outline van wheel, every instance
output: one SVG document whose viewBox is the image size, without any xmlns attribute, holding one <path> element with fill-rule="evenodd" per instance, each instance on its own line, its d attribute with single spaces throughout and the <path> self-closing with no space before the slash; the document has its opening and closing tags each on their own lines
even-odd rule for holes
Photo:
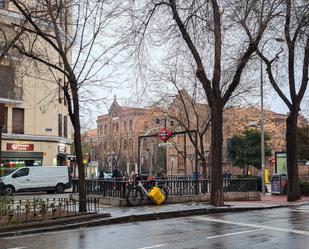
<svg viewBox="0 0 309 249">
<path fill-rule="evenodd" d="M 12 186 L 6 186 L 5 185 L 4 190 L 5 195 L 12 195 L 14 192 L 14 187 Z"/>
<path fill-rule="evenodd" d="M 64 192 L 65 188 L 64 184 L 57 184 L 56 188 L 55 189 L 56 193 L 60 194 Z"/>
</svg>

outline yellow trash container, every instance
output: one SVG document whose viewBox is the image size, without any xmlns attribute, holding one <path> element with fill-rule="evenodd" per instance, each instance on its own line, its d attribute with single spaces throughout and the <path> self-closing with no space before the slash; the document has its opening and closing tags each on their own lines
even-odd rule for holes
<svg viewBox="0 0 309 249">
<path fill-rule="evenodd" d="M 269 180 L 269 171 L 266 167 L 264 170 L 264 174 L 265 184 L 269 184 L 270 183 Z"/>
<path fill-rule="evenodd" d="M 153 187 L 149 193 L 148 194 L 148 195 L 155 204 L 159 205 L 164 202 L 165 198 L 165 197 L 162 193 L 160 188 L 158 187 Z"/>
</svg>

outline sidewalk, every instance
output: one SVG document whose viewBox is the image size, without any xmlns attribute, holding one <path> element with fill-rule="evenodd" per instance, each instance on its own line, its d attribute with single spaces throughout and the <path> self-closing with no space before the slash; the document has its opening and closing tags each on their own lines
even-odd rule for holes
<svg viewBox="0 0 309 249">
<path fill-rule="evenodd" d="M 196 215 L 201 215 L 218 213 L 237 212 L 283 207 L 309 204 L 309 197 L 304 197 L 300 200 L 296 202 L 290 203 L 286 201 L 287 196 L 273 196 L 268 194 L 261 197 L 261 201 L 241 201 L 225 202 L 225 206 L 221 207 L 216 207 L 212 206 L 208 203 L 200 203 L 194 202 L 179 204 L 171 204 L 159 206 L 151 205 L 132 207 L 114 207 L 103 205 L 101 205 L 99 213 L 96 219 L 82 220 L 75 220 L 74 222 L 68 223 L 61 221 L 57 224 L 46 227 L 42 227 L 38 224 L 30 229 L 28 224 L 27 227 L 9 231 L 0 233 L 0 237 L 4 237 L 25 234 L 46 232 L 85 227 L 99 226 L 124 223 L 135 222 L 150 220 L 164 219 L 182 217 Z M 111 217 L 106 216 L 102 218 L 103 213 L 108 213 Z"/>
<path fill-rule="evenodd" d="M 249 206 L 258 207 L 267 207 L 272 208 L 273 206 L 278 207 L 294 206 L 297 205 L 309 204 L 309 196 L 302 196 L 302 199 L 295 202 L 287 202 L 287 196 L 285 195 L 272 195 L 268 193 L 265 195 L 261 195 L 261 201 L 243 201 L 227 202 L 224 204 L 235 206 L 244 206 L 251 207 Z"/>
<path fill-rule="evenodd" d="M 309 204 L 309 196 L 301 198 L 303 199 L 292 203 L 286 201 L 287 197 L 286 195 L 278 196 L 267 194 L 265 196 L 261 195 L 261 201 L 226 201 L 224 207 L 216 207 L 212 206 L 208 203 L 202 203 L 194 202 L 178 204 L 171 204 L 159 206 L 150 205 L 146 206 L 132 207 L 114 207 L 106 206 L 101 210 L 111 214 L 111 219 L 117 217 L 135 216 L 153 214 L 158 214 L 176 212 L 184 212 L 186 213 L 191 211 L 193 216 L 197 214 L 204 210 L 204 213 L 227 212 L 244 211 L 260 209 L 271 208 L 276 208 L 299 205 Z"/>
</svg>

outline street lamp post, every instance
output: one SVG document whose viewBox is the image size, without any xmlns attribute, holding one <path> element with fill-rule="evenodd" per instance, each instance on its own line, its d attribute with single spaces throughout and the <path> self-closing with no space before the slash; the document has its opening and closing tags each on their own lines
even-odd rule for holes
<svg viewBox="0 0 309 249">
<path fill-rule="evenodd" d="M 138 173 L 141 174 L 141 148 L 140 148 L 143 144 L 144 138 L 145 140 L 145 136 L 146 136 L 152 132 L 152 131 L 157 129 L 157 127 L 153 127 L 155 128 L 152 128 L 145 133 L 143 137 L 138 137 Z"/>
<path fill-rule="evenodd" d="M 166 113 L 164 118 L 157 118 L 155 122 L 156 124 L 160 124 L 161 120 L 164 121 L 164 127 L 162 128 L 167 128 L 167 125 L 168 117 Z M 168 172 L 168 170 L 167 163 L 168 165 L 167 152 L 167 148 L 165 148 L 164 161 L 164 167 L 167 175 Z M 173 120 L 170 120 L 169 125 L 170 126 L 174 126 L 174 124 Z"/>
<path fill-rule="evenodd" d="M 263 62 L 261 58 L 260 61 L 260 78 L 261 102 L 261 124 L 260 122 L 261 130 L 261 160 L 262 178 L 262 194 L 265 195 L 265 172 L 264 174 L 265 168 L 265 145 L 264 126 L 264 104 L 263 84 L 264 86 L 263 77 Z M 264 49 L 264 46 L 263 47 Z M 263 52 L 263 49 L 262 50 Z"/>
</svg>

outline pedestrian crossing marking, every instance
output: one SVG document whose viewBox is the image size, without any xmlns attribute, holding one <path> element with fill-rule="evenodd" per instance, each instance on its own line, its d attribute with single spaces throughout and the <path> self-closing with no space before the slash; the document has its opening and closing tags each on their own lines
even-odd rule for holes
<svg viewBox="0 0 309 249">
<path fill-rule="evenodd" d="M 254 232 L 263 230 L 265 229 L 260 228 L 259 229 L 255 229 L 251 230 L 242 231 L 231 233 L 219 235 L 211 236 L 205 238 L 209 239 L 212 239 L 217 238 L 230 236 L 235 235 L 241 234 Z"/>
<path fill-rule="evenodd" d="M 137 249 L 148 249 L 162 247 L 166 245 L 164 244 L 160 244 L 156 245 L 150 246 L 139 248 Z"/>
</svg>

